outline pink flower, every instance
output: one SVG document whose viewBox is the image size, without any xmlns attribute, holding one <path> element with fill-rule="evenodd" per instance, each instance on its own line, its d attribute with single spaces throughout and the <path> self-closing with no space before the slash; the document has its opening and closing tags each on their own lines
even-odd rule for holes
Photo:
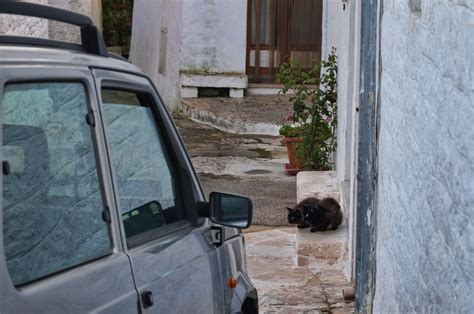
<svg viewBox="0 0 474 314">
<path fill-rule="evenodd" d="M 330 114 L 326 119 L 327 122 L 330 123 L 332 122 L 333 118 L 332 114 L 331 116 Z"/>
</svg>

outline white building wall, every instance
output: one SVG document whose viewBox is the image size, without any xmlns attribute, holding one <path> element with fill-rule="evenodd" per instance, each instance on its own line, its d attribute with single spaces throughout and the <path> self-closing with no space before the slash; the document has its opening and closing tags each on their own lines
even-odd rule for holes
<svg viewBox="0 0 474 314">
<path fill-rule="evenodd" d="M 181 74 L 181 85 L 186 93 L 182 93 L 183 98 L 189 95 L 197 95 L 199 87 L 230 88 L 230 97 L 243 97 L 243 91 L 248 85 L 248 80 L 246 74 L 246 51 L 247 35 L 246 31 L 247 21 L 247 0 L 183 0 L 183 22 L 181 60 L 180 70 Z"/>
<path fill-rule="evenodd" d="M 381 32 L 381 56 L 382 60 L 379 153 L 379 175 L 377 209 L 376 264 L 376 288 L 373 313 L 472 313 L 474 306 L 473 290 L 474 274 L 474 83 L 474 1 L 444 0 L 417 1 L 384 0 Z"/>
<path fill-rule="evenodd" d="M 356 170 L 358 113 L 355 109 L 358 105 L 359 86 L 360 42 L 360 2 L 350 1 L 345 5 L 340 1 L 326 0 L 323 4 L 323 58 L 327 59 L 332 47 L 336 47 L 336 54 L 338 58 L 338 116 L 337 147 L 335 160 L 338 179 L 347 182 L 342 184 L 343 199 L 347 201 L 344 205 L 349 226 L 349 256 L 354 262 L 355 246 L 355 218 L 356 196 L 356 183 L 355 174 Z M 348 277 L 353 275 L 353 264 L 351 261 L 346 273 Z"/>
<path fill-rule="evenodd" d="M 350 176 L 350 151 L 352 110 L 355 106 L 352 102 L 352 87 L 354 79 L 354 19 L 356 3 L 351 1 L 347 5 L 339 1 L 326 0 L 323 4 L 324 8 L 323 13 L 323 58 L 326 60 L 333 46 L 337 49 L 336 54 L 338 58 L 338 118 L 337 141 L 337 148 L 335 161 L 337 174 L 340 181 L 349 180 Z"/>
<path fill-rule="evenodd" d="M 183 31 L 181 57 L 181 70 L 187 72 L 203 74 L 210 73 L 220 73 L 245 74 L 246 66 L 246 41 L 247 9 L 247 0 L 183 0 Z"/>
<path fill-rule="evenodd" d="M 179 106 L 180 80 L 179 76 L 182 26 L 182 0 L 141 0 L 134 3 L 132 38 L 130 53 L 130 61 L 139 67 L 148 74 L 156 85 L 161 96 L 165 104 L 170 111 L 174 110 Z M 160 63 L 160 55 L 164 66 Z"/>
</svg>

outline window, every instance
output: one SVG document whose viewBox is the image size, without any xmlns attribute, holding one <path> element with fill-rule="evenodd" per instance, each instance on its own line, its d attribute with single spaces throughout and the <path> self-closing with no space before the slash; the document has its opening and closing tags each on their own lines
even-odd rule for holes
<svg viewBox="0 0 474 314">
<path fill-rule="evenodd" d="M 90 127 L 85 118 L 88 111 L 85 87 L 80 83 L 34 83 L 6 85 L 3 97 L 3 144 L 2 148 L 3 182 L 3 221 L 4 243 L 7 266 L 11 277 L 15 285 L 20 285 L 98 258 L 110 253 L 112 245 L 107 225 L 101 218 L 103 207 Z"/>
<path fill-rule="evenodd" d="M 105 117 L 107 139 L 111 153 L 111 160 L 115 173 L 126 236 L 129 240 L 129 245 L 141 243 L 152 237 L 169 225 L 184 220 L 185 216 L 180 194 L 179 184 L 173 163 L 167 150 L 164 138 L 155 120 L 151 97 L 143 94 L 109 89 L 102 89 L 102 95 L 103 109 Z"/>
<path fill-rule="evenodd" d="M 165 75 L 166 69 L 166 63 L 167 57 L 166 59 L 167 49 L 167 36 L 168 32 L 166 28 L 162 28 L 160 34 L 160 42 L 159 59 L 159 63 L 158 72 L 161 74 Z"/>
</svg>

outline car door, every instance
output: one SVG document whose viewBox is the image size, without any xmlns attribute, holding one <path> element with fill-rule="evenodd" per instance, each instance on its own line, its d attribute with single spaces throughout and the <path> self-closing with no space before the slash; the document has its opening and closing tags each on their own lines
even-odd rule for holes
<svg viewBox="0 0 474 314">
<path fill-rule="evenodd" d="M 103 156 L 105 149 L 101 123 L 97 115 L 97 98 L 91 72 L 88 68 L 61 66 L 24 67 L 12 65 L 2 65 L 0 80 L 0 103 L 2 114 L 2 210 L 0 218 L 0 313 L 82 313 L 91 312 L 114 313 L 137 313 L 138 295 L 135 290 L 129 258 L 125 253 L 117 222 L 111 190 L 110 175 Z"/>
<path fill-rule="evenodd" d="M 204 199 L 188 157 L 174 126 L 159 97 L 149 80 L 142 76 L 98 69 L 94 69 L 97 87 L 101 90 L 100 111 L 103 118 L 111 168 L 113 174 L 116 205 L 122 218 L 127 251 L 131 259 L 135 282 L 140 298 L 141 307 L 145 313 L 224 313 L 223 282 L 215 248 L 211 236 L 211 227 L 208 221 L 197 216 L 197 204 Z"/>
</svg>

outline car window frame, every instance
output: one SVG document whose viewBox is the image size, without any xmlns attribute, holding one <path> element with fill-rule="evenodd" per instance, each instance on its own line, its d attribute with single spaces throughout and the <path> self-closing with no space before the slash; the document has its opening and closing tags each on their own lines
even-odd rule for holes
<svg viewBox="0 0 474 314">
<path fill-rule="evenodd" d="M 135 95 L 140 103 L 140 107 L 150 108 L 154 124 L 153 127 L 156 128 L 158 137 L 163 148 L 163 153 L 165 157 L 170 173 L 178 177 L 173 179 L 173 190 L 175 199 L 179 199 L 179 203 L 174 205 L 181 205 L 185 216 L 184 219 L 156 228 L 144 231 L 136 235 L 126 238 L 128 249 L 135 247 L 152 240 L 168 234 L 172 232 L 177 228 L 184 226 L 183 222 L 189 221 L 188 214 L 185 208 L 185 198 L 179 172 L 179 167 L 176 156 L 170 148 L 170 139 L 165 136 L 159 114 L 156 109 L 156 104 L 152 97 L 149 93 L 135 90 L 121 88 L 117 88 L 114 84 L 110 85 L 110 81 L 102 81 L 102 85 L 97 87 L 100 88 L 100 100 L 101 112 L 103 115 L 103 108 L 104 104 L 102 96 L 102 89 L 111 90 L 120 92 L 131 93 Z M 105 132 L 107 141 L 107 120 L 105 116 L 102 116 L 103 120 L 103 125 Z M 117 208 L 121 210 L 120 201 L 121 196 L 117 187 Z M 111 158 L 110 164 L 115 176 L 116 169 Z M 109 157 L 112 158 L 114 151 L 109 145 Z M 114 178 L 114 184 L 116 184 L 116 178 Z M 124 103 L 123 105 L 128 105 Z"/>
<path fill-rule="evenodd" d="M 87 102 L 86 112 L 94 114 L 95 122 L 95 126 L 89 125 L 92 147 L 98 179 L 102 209 L 110 214 L 110 207 L 111 199 L 109 178 L 103 152 L 104 151 L 103 142 L 98 126 L 101 127 L 101 122 L 97 119 L 96 114 L 98 105 L 97 101 L 95 85 L 91 71 L 87 68 L 81 68 L 69 66 L 54 66 L 39 68 L 19 68 L 14 65 L 1 67 L 5 70 L 12 66 L 13 71 L 5 71 L 0 78 L 0 111 L 3 112 L 3 99 L 6 85 L 23 84 L 62 83 L 79 83 L 84 87 L 84 91 Z M 3 269 L 8 278 L 8 286 L 17 291 L 28 291 L 42 285 L 48 285 L 65 276 L 76 273 L 82 269 L 86 269 L 94 265 L 98 267 L 118 258 L 118 254 L 124 253 L 124 244 L 116 226 L 117 217 L 113 217 L 109 214 L 110 220 L 103 223 L 107 225 L 107 231 L 110 242 L 110 249 L 108 253 L 104 255 L 49 274 L 21 284 L 15 285 L 12 280 L 6 264 L 4 253 L 3 212 L 3 200 L 0 212 L 0 274 Z M 3 133 L 0 133 L 0 143 L 3 148 Z M 84 115 L 84 123 L 87 124 L 86 115 Z M 3 128 L 3 118 L 1 122 Z"/>
<path fill-rule="evenodd" d="M 94 67 L 93 72 L 97 91 L 99 109 L 99 113 L 103 122 L 103 131 L 106 138 L 106 123 L 103 110 L 102 94 L 98 92 L 104 89 L 110 89 L 136 93 L 145 95 L 149 98 L 151 111 L 152 111 L 156 126 L 163 138 L 167 152 L 175 168 L 177 184 L 179 188 L 184 208 L 185 219 L 161 228 L 148 237 L 145 234 L 136 236 L 137 241 L 131 241 L 126 238 L 123 222 L 119 222 L 123 238 L 128 250 L 138 249 L 160 239 L 173 238 L 178 234 L 186 234 L 192 231 L 196 227 L 201 226 L 206 220 L 197 216 L 197 202 L 204 200 L 202 191 L 189 158 L 179 135 L 170 116 L 154 86 L 154 85 L 147 76 L 136 73 L 106 68 Z M 115 172 L 113 168 L 110 152 L 112 151 L 107 143 L 109 165 L 113 180 L 117 215 L 120 215 L 119 201 L 120 203 L 120 194 L 117 189 Z"/>
</svg>

